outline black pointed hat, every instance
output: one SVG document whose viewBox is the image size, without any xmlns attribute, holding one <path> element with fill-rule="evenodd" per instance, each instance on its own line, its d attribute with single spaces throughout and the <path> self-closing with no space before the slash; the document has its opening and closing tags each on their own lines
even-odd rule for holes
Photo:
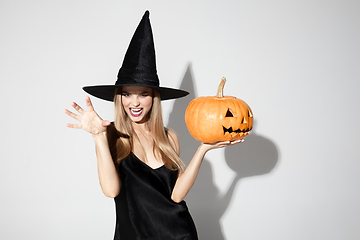
<svg viewBox="0 0 360 240">
<path fill-rule="evenodd" d="M 182 90 L 163 87 L 159 87 L 159 79 L 157 74 L 154 44 L 152 31 L 149 18 L 149 11 L 146 11 L 141 20 L 132 38 L 124 58 L 122 66 L 119 71 L 115 85 L 107 85 L 87 86 L 83 87 L 83 90 L 94 96 L 104 100 L 113 101 L 115 93 L 115 88 L 123 86 L 144 86 L 152 88 L 159 92 L 162 100 L 179 98 L 187 95 L 189 93 Z"/>
</svg>

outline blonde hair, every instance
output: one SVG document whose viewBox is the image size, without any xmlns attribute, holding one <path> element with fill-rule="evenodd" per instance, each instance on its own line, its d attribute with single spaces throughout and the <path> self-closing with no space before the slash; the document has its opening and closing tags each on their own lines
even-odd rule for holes
<svg viewBox="0 0 360 240">
<path fill-rule="evenodd" d="M 183 171 L 184 165 L 176 152 L 170 143 L 169 138 L 170 136 L 163 124 L 161 105 L 161 100 L 159 92 L 153 89 L 153 100 L 152 107 L 148 114 L 148 125 L 152 135 L 154 156 L 161 159 L 166 167 L 171 170 L 179 170 L 179 173 Z M 121 101 L 121 95 L 122 89 L 117 87 L 114 98 L 115 112 L 115 119 L 114 123 L 108 127 L 108 137 L 110 150 L 114 161 L 117 165 L 125 158 L 129 155 L 133 148 L 134 139 L 139 139 L 133 129 L 131 120 L 127 115 Z"/>
</svg>

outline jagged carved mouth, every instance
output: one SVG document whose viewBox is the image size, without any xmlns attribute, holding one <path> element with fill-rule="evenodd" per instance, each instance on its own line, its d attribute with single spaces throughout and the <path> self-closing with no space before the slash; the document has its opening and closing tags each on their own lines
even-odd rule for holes
<svg viewBox="0 0 360 240">
<path fill-rule="evenodd" d="M 240 129 L 233 130 L 232 127 L 228 128 L 227 128 L 223 126 L 224 135 L 230 134 L 233 133 L 246 133 L 251 131 L 253 129 L 251 128 L 247 128 L 242 130 Z"/>
</svg>

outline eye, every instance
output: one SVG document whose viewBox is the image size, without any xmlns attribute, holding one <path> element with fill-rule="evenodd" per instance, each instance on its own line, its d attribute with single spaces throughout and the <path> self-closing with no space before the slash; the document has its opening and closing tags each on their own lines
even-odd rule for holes
<svg viewBox="0 0 360 240">
<path fill-rule="evenodd" d="M 233 113 L 232 109 L 228 108 L 227 112 L 226 113 L 225 117 L 237 117 L 237 115 Z"/>
</svg>

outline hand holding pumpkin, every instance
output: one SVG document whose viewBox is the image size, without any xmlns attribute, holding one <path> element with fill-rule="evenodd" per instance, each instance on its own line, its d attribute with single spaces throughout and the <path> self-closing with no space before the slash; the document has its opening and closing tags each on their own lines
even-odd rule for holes
<svg viewBox="0 0 360 240">
<path fill-rule="evenodd" d="M 186 110 L 185 117 L 185 122 L 190 133 L 197 141 L 205 143 L 214 143 L 226 141 L 242 140 L 251 132 L 253 124 L 253 116 L 252 111 L 248 104 L 242 100 L 232 96 L 223 96 L 223 89 L 226 79 L 223 78 L 218 88 L 217 96 L 198 97 L 191 101 Z"/>
<path fill-rule="evenodd" d="M 204 148 L 205 152 L 206 152 L 213 149 L 222 148 L 228 146 L 233 145 L 244 142 L 244 139 L 239 139 L 235 140 L 229 141 L 224 141 L 212 143 L 203 143 L 202 145 L 205 149 Z"/>
</svg>

